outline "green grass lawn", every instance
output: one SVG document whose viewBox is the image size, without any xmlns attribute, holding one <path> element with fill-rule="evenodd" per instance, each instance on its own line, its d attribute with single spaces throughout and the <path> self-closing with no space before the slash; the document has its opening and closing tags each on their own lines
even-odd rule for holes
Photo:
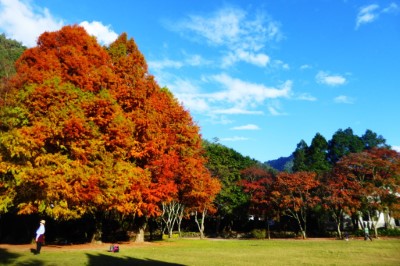
<svg viewBox="0 0 400 266">
<path fill-rule="evenodd" d="M 400 265 L 400 239 L 390 239 L 369 241 L 357 240 L 344 241 L 334 240 L 219 240 L 176 239 L 178 240 L 165 241 L 140 244 L 120 244 L 120 253 L 110 253 L 106 251 L 107 246 L 103 245 L 93 249 L 84 248 L 80 249 L 65 247 L 51 247 L 44 246 L 40 255 L 34 255 L 28 250 L 17 249 L 12 246 L 8 248 L 0 248 L 0 265 L 41 265 L 45 266 L 56 265 L 74 266 L 81 265 L 91 265 L 95 266 L 110 265 L 193 265 L 201 266 L 220 265 L 327 265 Z"/>
</svg>

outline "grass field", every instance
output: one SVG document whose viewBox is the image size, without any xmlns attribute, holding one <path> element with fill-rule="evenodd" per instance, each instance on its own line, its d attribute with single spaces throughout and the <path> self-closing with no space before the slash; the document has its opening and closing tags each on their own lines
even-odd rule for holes
<svg viewBox="0 0 400 266">
<path fill-rule="evenodd" d="M 353 240 L 347 241 L 314 239 L 310 240 L 229 240 L 207 239 L 203 240 L 193 239 L 179 239 L 175 240 L 155 242 L 140 244 L 121 244 L 119 253 L 107 253 L 108 244 L 73 246 L 44 246 L 40 255 L 33 255 L 29 250 L 35 246 L 20 246 L 0 245 L 0 265 L 31 265 L 56 266 L 61 265 L 70 266 L 89 265 L 93 266 L 112 265 L 171 265 L 194 265 L 198 266 L 225 265 L 332 265 L 400 265 L 400 239 L 383 239 L 371 241 Z"/>
</svg>

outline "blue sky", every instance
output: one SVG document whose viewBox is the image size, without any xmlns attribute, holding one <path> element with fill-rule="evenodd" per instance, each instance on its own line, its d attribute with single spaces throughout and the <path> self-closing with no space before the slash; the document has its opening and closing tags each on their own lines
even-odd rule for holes
<svg viewBox="0 0 400 266">
<path fill-rule="evenodd" d="M 79 24 L 83 26 L 103 44 L 108 44 L 123 32 L 134 38 L 160 86 L 167 86 L 191 113 L 205 139 L 212 141 L 217 138 L 220 143 L 262 162 L 291 154 L 302 139 L 309 144 L 318 131 L 328 140 L 339 129 L 352 128 L 355 134 L 361 136 L 368 128 L 387 139 L 387 144 L 400 151 L 400 2 L 396 0 L 367 1 L 355 0 L 281 0 L 248 1 L 232 0 L 195 1 L 185 0 L 108 1 L 44 0 L 0 0 L 0 32 L 31 47 L 42 32 L 57 30 L 64 25 Z"/>
</svg>

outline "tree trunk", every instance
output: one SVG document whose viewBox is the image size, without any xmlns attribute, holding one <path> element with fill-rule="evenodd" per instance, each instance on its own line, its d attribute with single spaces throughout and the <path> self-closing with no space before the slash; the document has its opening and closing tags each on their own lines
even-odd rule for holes
<svg viewBox="0 0 400 266">
<path fill-rule="evenodd" d="M 101 243 L 102 241 L 102 220 L 99 215 L 96 215 L 94 218 L 95 227 L 93 235 L 91 241 L 91 243 Z"/>
<path fill-rule="evenodd" d="M 145 225 L 138 228 L 135 240 L 134 242 L 137 243 L 143 243 L 145 239 L 145 233 L 146 223 Z"/>
<path fill-rule="evenodd" d="M 270 234 L 270 227 L 269 220 L 267 217 L 266 221 L 267 225 L 267 238 L 270 239 L 271 239 Z"/>
<path fill-rule="evenodd" d="M 181 232 L 181 224 L 183 219 L 184 213 L 184 205 L 182 205 L 179 212 L 178 217 L 177 223 L 178 225 L 178 229 L 179 237 L 182 237 Z"/>
<path fill-rule="evenodd" d="M 200 239 L 203 239 L 204 237 L 204 229 L 205 229 L 204 225 L 204 221 L 206 216 L 206 212 L 207 212 L 205 208 L 202 213 L 202 216 L 200 222 L 199 221 L 197 217 L 198 212 L 196 210 L 195 213 L 195 221 L 198 227 L 200 234 Z"/>
<path fill-rule="evenodd" d="M 173 202 L 166 203 L 162 203 L 162 211 L 163 209 L 162 215 L 162 219 L 165 224 L 166 229 L 167 229 L 169 239 L 170 238 L 172 238 L 172 234 L 175 223 L 177 222 L 180 214 L 183 213 L 184 206 L 178 202 L 172 201 Z"/>
<path fill-rule="evenodd" d="M 135 243 L 143 243 L 145 240 L 145 230 L 147 226 L 147 217 L 141 217 L 136 220 L 136 232 Z"/>
</svg>

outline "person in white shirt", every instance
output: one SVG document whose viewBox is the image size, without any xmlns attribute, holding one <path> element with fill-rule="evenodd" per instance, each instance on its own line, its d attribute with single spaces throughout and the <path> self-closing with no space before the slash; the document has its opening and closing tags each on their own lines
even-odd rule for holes
<svg viewBox="0 0 400 266">
<path fill-rule="evenodd" d="M 41 248 L 44 242 L 45 226 L 45 220 L 41 220 L 40 223 L 40 225 L 36 232 L 36 239 L 35 237 L 36 245 L 36 254 L 40 254 Z"/>
</svg>

